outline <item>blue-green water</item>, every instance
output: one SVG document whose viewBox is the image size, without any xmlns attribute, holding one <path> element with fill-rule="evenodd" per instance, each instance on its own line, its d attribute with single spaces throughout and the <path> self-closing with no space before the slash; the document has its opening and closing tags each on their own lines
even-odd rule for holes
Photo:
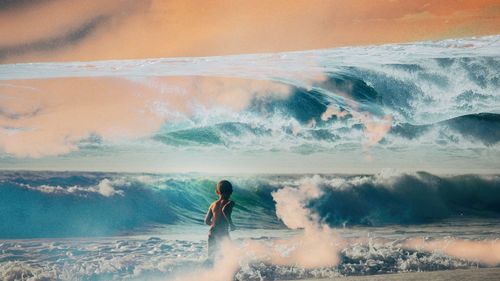
<svg viewBox="0 0 500 281">
<path fill-rule="evenodd" d="M 207 175 L 186 175 L 62 172 L 16 172 L 2 171 L 0 175 L 0 272 L 5 280 L 17 280 L 22 277 L 38 280 L 181 280 L 184 272 L 205 272 L 207 228 L 202 221 L 209 204 L 216 199 L 215 186 L 221 176 Z M 237 203 L 232 217 L 239 229 L 231 234 L 234 242 L 242 248 L 250 241 L 271 247 L 278 241 L 291 241 L 304 231 L 289 229 L 277 215 L 277 204 L 284 204 L 275 196 L 286 187 L 298 191 L 302 190 L 304 182 L 315 181 L 320 191 L 318 196 L 301 195 L 302 206 L 317 217 L 317 223 L 330 227 L 343 243 L 338 249 L 339 262 L 330 266 L 305 268 L 299 264 L 274 264 L 268 261 L 242 259 L 234 270 L 236 280 L 279 280 L 412 271 L 492 266 L 474 258 L 457 257 L 443 253 L 407 247 L 405 243 L 412 238 L 451 241 L 496 241 L 500 236 L 500 177 L 471 175 L 439 176 L 426 173 L 402 174 L 386 174 L 371 175 L 263 175 L 226 177 L 234 184 L 233 200 Z M 302 215 L 297 208 L 297 217 Z"/>
</svg>

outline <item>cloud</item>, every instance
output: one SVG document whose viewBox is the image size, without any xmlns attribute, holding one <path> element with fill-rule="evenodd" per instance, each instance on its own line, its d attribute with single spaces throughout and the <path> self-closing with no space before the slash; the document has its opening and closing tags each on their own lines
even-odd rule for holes
<svg viewBox="0 0 500 281">
<path fill-rule="evenodd" d="M 36 41 L 23 43 L 18 45 L 2 47 L 0 47 L 0 60 L 9 56 L 17 56 L 36 51 L 49 51 L 75 44 L 84 39 L 101 25 L 110 19 L 105 16 L 98 16 L 91 19 L 87 22 L 71 30 L 66 31 L 62 34 L 53 37 L 40 39 Z"/>
<path fill-rule="evenodd" d="M 21 5 L 16 9 L 0 10 L 0 34 L 2 38 L 0 45 L 0 49 L 14 49 L 17 47 L 22 48 L 36 42 L 42 42 L 47 41 L 53 38 L 64 38 L 64 35 L 78 30 L 99 18 L 106 17 L 112 17 L 117 21 L 122 13 L 127 13 L 131 15 L 132 11 L 139 10 L 142 5 L 147 5 L 148 1 L 140 1 L 145 4 L 137 4 L 137 1 L 125 0 L 126 1 L 114 0 L 95 2 L 66 0 L 60 0 L 56 1 L 39 1 L 29 5 L 27 4 Z M 60 40 L 61 46 L 54 46 L 53 52 L 58 50 L 58 47 L 64 47 L 64 40 Z M 75 38 L 68 37 L 69 42 Z"/>
<path fill-rule="evenodd" d="M 72 151 L 78 150 L 78 143 L 94 135 L 99 136 L 103 141 L 116 142 L 148 137 L 155 132 L 167 121 L 177 118 L 188 117 L 201 109 L 210 110 L 220 108 L 229 111 L 238 111 L 244 109 L 255 95 L 274 95 L 285 98 L 289 92 L 287 86 L 272 82 L 225 78 L 193 77 L 171 78 L 153 78 L 132 80 L 107 78 L 85 78 L 17 81 L 0 85 L 2 92 L 0 99 L 0 147 L 4 152 L 20 157 L 37 157 L 66 154 Z"/>
<path fill-rule="evenodd" d="M 3 0 L 1 1 L 0 2 L 0 11 L 3 10 L 14 9 L 25 8 L 31 6 L 35 6 L 48 1 L 54 1 L 52 0 Z"/>
</svg>

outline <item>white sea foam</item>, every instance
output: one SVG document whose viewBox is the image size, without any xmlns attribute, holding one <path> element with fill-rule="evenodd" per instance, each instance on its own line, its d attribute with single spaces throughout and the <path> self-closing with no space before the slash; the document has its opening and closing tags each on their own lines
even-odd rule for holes
<svg viewBox="0 0 500 281">
<path fill-rule="evenodd" d="M 214 271 L 204 265 L 206 254 L 206 242 L 202 240 L 179 240 L 164 236 L 159 237 L 124 237 L 108 238 L 21 240 L 0 240 L 0 279 L 5 281 L 24 280 L 37 281 L 60 280 L 198 280 L 204 276 L 214 276 Z M 473 259 L 454 258 L 441 251 L 416 251 L 402 246 L 406 239 L 373 238 L 367 239 L 363 236 L 364 230 L 349 230 L 350 234 L 359 237 L 343 238 L 347 243 L 339 250 L 340 264 L 307 267 L 297 263 L 282 263 L 264 258 L 260 261 L 250 257 L 250 251 L 241 256 L 226 256 L 231 262 L 236 280 L 250 280 L 324 278 L 345 275 L 360 275 L 415 271 L 424 271 L 476 267 L 485 265 Z M 240 255 L 239 249 L 248 249 L 248 243 L 266 245 L 271 252 L 274 247 L 284 249 L 280 241 L 298 242 L 302 240 L 275 237 L 269 238 L 256 236 L 255 238 L 236 239 L 234 249 Z M 214 270 L 229 270 L 228 280 L 232 280 L 231 270 L 227 263 Z M 395 232 L 386 227 L 387 235 Z"/>
<path fill-rule="evenodd" d="M 19 184 L 24 188 L 41 192 L 45 193 L 64 194 L 72 194 L 85 196 L 85 195 L 93 193 L 99 194 L 103 196 L 108 197 L 116 195 L 124 195 L 124 190 L 117 190 L 112 186 L 115 185 L 126 186 L 131 184 L 128 182 L 123 179 L 116 179 L 112 180 L 105 178 L 100 181 L 96 186 L 89 186 L 85 187 L 74 185 L 75 186 L 64 187 L 57 185 L 48 185 L 44 184 L 40 185 Z"/>
</svg>

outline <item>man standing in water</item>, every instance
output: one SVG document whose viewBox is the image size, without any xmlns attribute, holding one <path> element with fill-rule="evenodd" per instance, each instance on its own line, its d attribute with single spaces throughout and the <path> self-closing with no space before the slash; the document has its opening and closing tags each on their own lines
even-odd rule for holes
<svg viewBox="0 0 500 281">
<path fill-rule="evenodd" d="M 231 215 L 235 202 L 229 199 L 233 191 L 232 184 L 226 180 L 221 180 L 216 187 L 216 192 L 219 198 L 211 204 L 205 218 L 205 224 L 209 225 L 210 227 L 208 235 L 208 259 L 213 260 L 216 251 L 220 245 L 221 241 L 225 239 L 229 239 L 229 230 L 235 230 L 235 226 L 232 221 Z"/>
</svg>

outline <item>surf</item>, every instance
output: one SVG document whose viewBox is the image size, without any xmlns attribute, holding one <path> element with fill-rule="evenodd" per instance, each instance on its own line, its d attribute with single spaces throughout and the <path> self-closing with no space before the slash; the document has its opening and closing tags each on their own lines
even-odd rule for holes
<svg viewBox="0 0 500 281">
<path fill-rule="evenodd" d="M 154 232 L 158 226 L 194 226 L 203 224 L 202 220 L 211 201 L 216 198 L 214 190 L 217 177 L 199 175 L 127 174 L 72 172 L 14 172 L 2 171 L 0 185 L 0 201 L 3 210 L 0 214 L 3 223 L 0 227 L 0 238 L 90 237 Z M 322 196 L 314 198 L 304 198 L 307 208 L 319 216 L 320 221 L 334 227 L 365 226 L 409 225 L 439 222 L 459 218 L 470 218 L 485 219 L 497 217 L 500 212 L 500 196 L 500 177 L 483 175 L 441 176 L 424 173 L 409 174 L 405 173 L 385 174 L 371 175 L 322 175 L 319 187 Z M 234 217 L 241 229 L 287 229 L 277 215 L 274 194 L 286 186 L 299 189 L 301 183 L 311 177 L 307 175 L 287 176 L 254 175 L 250 176 L 229 177 L 235 187 L 234 200 L 238 202 Z M 427 207 L 422 209 L 424 203 Z"/>
</svg>

